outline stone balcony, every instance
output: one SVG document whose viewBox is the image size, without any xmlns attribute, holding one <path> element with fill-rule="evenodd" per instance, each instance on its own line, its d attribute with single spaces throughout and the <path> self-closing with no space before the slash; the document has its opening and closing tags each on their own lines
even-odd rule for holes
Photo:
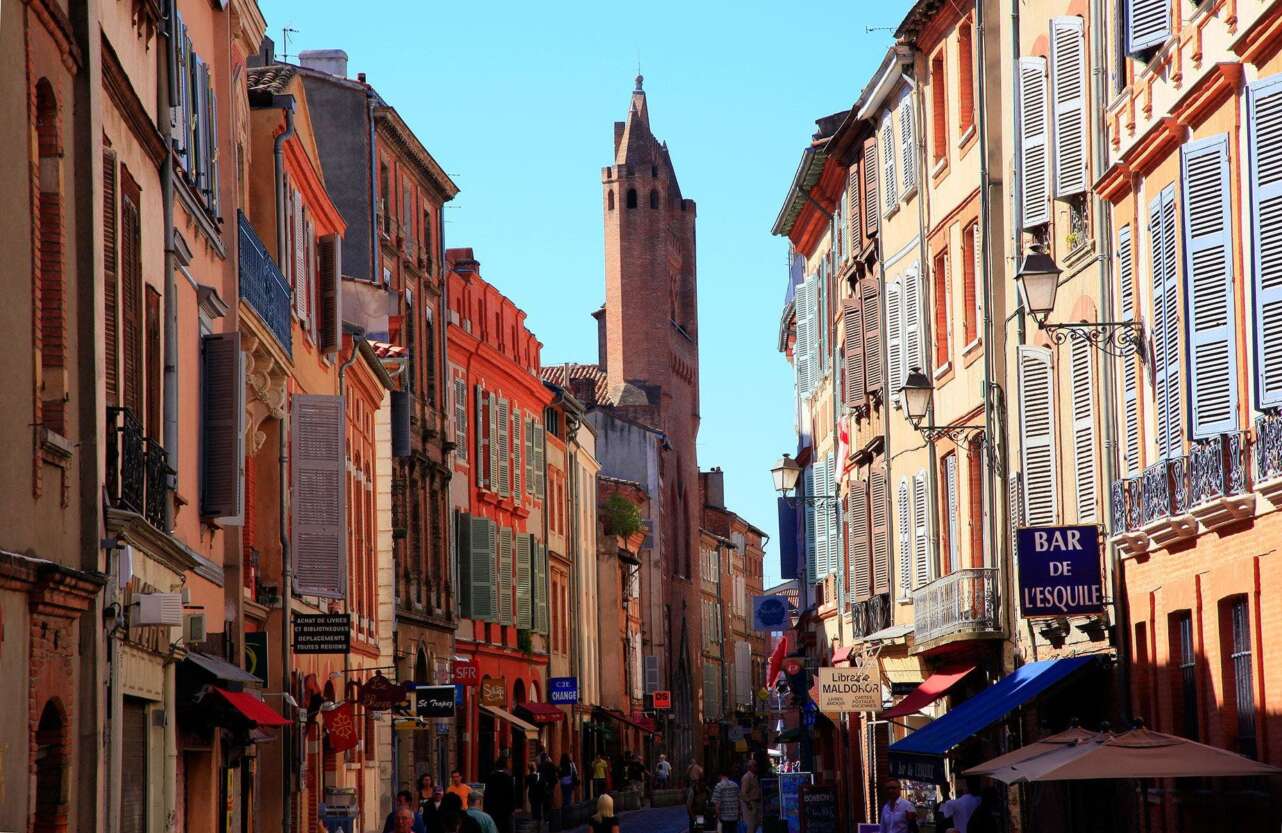
<svg viewBox="0 0 1282 833">
<path fill-rule="evenodd" d="M 919 653 L 944 644 L 961 640 L 999 638 L 1003 635 L 999 609 L 999 576 L 996 568 L 964 568 L 937 579 L 917 589 L 913 595 L 914 623 L 914 653 Z"/>
</svg>

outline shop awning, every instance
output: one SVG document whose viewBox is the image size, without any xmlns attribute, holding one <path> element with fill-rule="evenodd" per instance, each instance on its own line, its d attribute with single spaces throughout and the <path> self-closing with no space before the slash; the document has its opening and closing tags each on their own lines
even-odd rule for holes
<svg viewBox="0 0 1282 833">
<path fill-rule="evenodd" d="M 235 692 L 216 687 L 211 687 L 210 691 L 218 696 L 247 720 L 260 727 L 269 726 L 283 726 L 290 725 L 290 721 L 279 714 L 264 702 L 250 694 L 243 692 Z"/>
<path fill-rule="evenodd" d="M 481 712 L 486 713 L 497 719 L 505 721 L 524 733 L 527 739 L 535 741 L 538 737 L 539 728 L 523 720 L 504 709 L 483 704 L 479 706 Z"/>
<path fill-rule="evenodd" d="M 884 719 L 900 717 L 918 712 L 925 708 L 945 694 L 955 684 L 975 669 L 973 665 L 931 675 L 901 701 L 880 715 Z"/>
<path fill-rule="evenodd" d="M 634 711 L 631 717 L 631 722 L 638 726 L 644 731 L 649 733 L 653 733 L 657 732 L 657 727 L 653 719 L 643 713 Z"/>
<path fill-rule="evenodd" d="M 527 720 L 531 723 L 541 725 L 562 722 L 566 715 L 557 707 L 549 704 L 538 702 L 526 702 L 517 705 L 516 714 L 523 719 Z"/>
<path fill-rule="evenodd" d="M 649 727 L 633 720 L 623 713 L 617 710 L 598 707 L 593 710 L 594 716 L 606 716 L 624 724 L 630 727 L 649 734 L 654 734 L 653 721 L 649 722 Z"/>
<path fill-rule="evenodd" d="M 903 624 L 892 625 L 874 632 L 864 637 L 864 641 L 873 643 L 892 642 L 901 642 L 905 640 L 908 634 L 912 633 L 914 629 L 913 623 Z"/>
<path fill-rule="evenodd" d="M 1096 662 L 1095 655 L 1034 662 L 1023 666 L 973 697 L 953 708 L 945 715 L 890 746 L 891 769 L 895 776 L 935 782 L 942 777 L 942 760 L 944 755 L 955 746 L 991 725 L 1014 709 L 1028 703 L 1051 687 Z"/>
<path fill-rule="evenodd" d="M 236 665 L 214 656 L 190 650 L 182 662 L 188 663 L 217 679 L 227 682 L 256 685 L 261 683 L 258 677 Z"/>
</svg>

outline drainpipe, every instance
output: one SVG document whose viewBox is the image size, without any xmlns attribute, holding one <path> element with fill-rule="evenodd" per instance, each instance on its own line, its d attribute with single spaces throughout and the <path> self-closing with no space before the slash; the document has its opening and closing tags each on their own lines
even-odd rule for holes
<svg viewBox="0 0 1282 833">
<path fill-rule="evenodd" d="M 177 331 L 178 327 L 176 294 L 173 195 L 174 162 L 171 150 L 166 140 L 166 150 L 161 168 L 162 205 L 164 244 L 164 314 L 165 318 L 163 358 L 163 444 L 166 454 L 166 463 L 171 473 L 167 477 L 171 488 L 175 487 L 178 468 L 178 443 Z M 171 28 L 165 64 L 166 83 L 158 85 L 160 113 L 168 112 L 177 92 L 172 89 L 176 72 L 172 25 L 176 18 L 176 0 L 168 0 L 167 11 Z M 168 499 L 165 505 L 165 529 L 172 529 L 175 511 L 174 502 Z"/>
</svg>

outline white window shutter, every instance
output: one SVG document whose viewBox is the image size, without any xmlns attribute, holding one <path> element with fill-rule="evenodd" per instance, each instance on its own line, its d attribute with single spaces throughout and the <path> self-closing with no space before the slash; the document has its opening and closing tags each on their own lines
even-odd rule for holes
<svg viewBox="0 0 1282 833">
<path fill-rule="evenodd" d="M 1130 475 L 1139 469 L 1140 435 L 1138 396 L 1139 379 L 1138 358 L 1134 355 L 1122 357 L 1123 407 L 1123 445 L 1122 450 L 1123 474 Z M 1131 321 L 1136 319 L 1134 281 L 1132 227 L 1128 224 L 1119 229 L 1118 242 L 1118 272 L 1120 287 L 1120 308 L 1122 321 Z"/>
<path fill-rule="evenodd" d="M 815 559 L 816 580 L 821 580 L 829 574 L 829 535 L 830 527 L 828 519 L 832 512 L 828 511 L 815 511 Z M 829 481 L 828 468 L 828 458 L 815 461 L 813 478 L 815 491 L 810 494 L 816 495 L 826 489 Z"/>
<path fill-rule="evenodd" d="M 202 431 L 200 440 L 201 458 L 201 515 L 225 527 L 241 526 L 244 515 L 244 391 L 245 387 L 244 364 L 239 331 L 204 336 L 202 340 L 202 378 L 201 405 Z"/>
<path fill-rule="evenodd" d="M 886 298 L 887 304 L 886 322 L 890 396 L 897 401 L 905 378 L 904 355 L 902 286 L 897 282 L 887 285 Z"/>
<path fill-rule="evenodd" d="M 919 470 L 914 479 L 914 492 L 913 505 L 914 523 L 913 542 L 915 573 L 915 587 L 920 587 L 931 581 L 931 572 L 929 554 L 928 523 L 928 489 L 927 474 L 925 470 Z"/>
<path fill-rule="evenodd" d="M 1025 519 L 1030 526 L 1055 525 L 1058 514 L 1056 463 L 1054 443 L 1054 429 L 1053 376 L 1050 350 L 1041 347 L 1022 345 L 1018 347 L 1019 414 L 1022 437 L 1021 460 L 1025 486 Z"/>
<path fill-rule="evenodd" d="M 818 572 L 817 555 L 818 550 L 817 546 L 816 511 L 813 501 L 807 501 L 804 512 L 806 569 L 808 582 L 812 584 L 816 581 Z M 805 468 L 802 475 L 804 494 L 808 496 L 815 495 L 814 486 L 816 478 L 817 463 Z"/>
<path fill-rule="evenodd" d="M 1175 253 L 1176 224 L 1173 185 L 1164 189 L 1150 205 L 1150 234 L 1153 276 L 1154 332 L 1154 390 L 1157 407 L 1157 449 L 1160 457 L 1167 458 L 1181 455 L 1183 450 L 1181 413 L 1179 336 L 1181 328 L 1178 288 L 1178 271 Z"/>
<path fill-rule="evenodd" d="M 948 551 L 949 573 L 956 572 L 960 566 L 959 520 L 958 516 L 959 504 L 957 454 L 953 452 L 944 458 L 944 468 L 947 512 L 948 516 L 945 520 L 948 530 Z"/>
<path fill-rule="evenodd" d="M 1251 197 L 1253 307 L 1255 330 L 1257 404 L 1261 409 L 1282 406 L 1282 257 L 1277 256 L 1282 250 L 1282 100 L 1282 75 L 1274 75 L 1247 87 L 1247 122 L 1249 133 Z"/>
<path fill-rule="evenodd" d="M 807 276 L 797 287 L 794 302 L 794 311 L 796 322 L 796 337 L 794 347 L 794 358 L 799 399 L 804 400 L 809 397 L 812 389 L 814 372 L 812 365 L 812 348 L 814 324 L 814 304 L 812 299 L 814 279 Z"/>
<path fill-rule="evenodd" d="M 498 622 L 503 625 L 511 625 L 513 620 L 513 530 L 505 527 L 500 530 L 498 553 L 498 579 L 496 583 L 498 595 Z"/>
<path fill-rule="evenodd" d="M 1060 199 L 1087 191 L 1086 128 L 1086 73 L 1084 23 L 1080 16 L 1052 18 L 1051 23 L 1051 84 L 1053 104 L 1055 195 Z"/>
<path fill-rule="evenodd" d="M 882 203 L 883 214 L 889 215 L 896 207 L 898 202 L 895 150 L 896 145 L 894 133 L 892 113 L 888 111 L 885 115 L 878 143 L 883 172 L 882 181 L 883 192 Z"/>
<path fill-rule="evenodd" d="M 913 586 L 912 575 L 912 548 L 911 544 L 912 534 L 911 522 L 912 512 L 910 490 L 907 478 L 905 478 L 900 481 L 897 498 L 897 523 L 896 538 L 898 545 L 899 568 L 898 573 L 898 598 L 903 599 L 907 598 Z"/>
<path fill-rule="evenodd" d="M 915 187 L 915 177 L 916 171 L 914 125 L 912 105 L 913 100 L 911 96 L 905 96 L 899 108 L 901 154 L 903 171 L 902 173 L 903 187 L 905 194 Z"/>
<path fill-rule="evenodd" d="M 915 264 L 906 274 L 904 280 L 904 295 L 903 299 L 904 309 L 904 369 L 905 375 L 914 368 L 927 369 L 923 340 L 921 288 L 922 284 L 920 264 Z"/>
<path fill-rule="evenodd" d="M 1182 146 L 1182 165 L 1184 256 L 1188 313 L 1192 437 L 1203 438 L 1237 430 L 1237 348 L 1235 336 L 1235 302 L 1232 275 L 1232 253 L 1227 134 L 1223 134 Z"/>
<path fill-rule="evenodd" d="M 827 557 L 827 569 L 829 574 L 837 573 L 840 560 L 841 538 L 839 519 L 836 512 L 828 511 L 824 513 L 829 527 Z M 832 496 L 836 494 L 836 483 L 835 479 L 836 467 L 834 454 L 830 453 L 826 460 L 825 472 L 826 480 L 823 495 Z"/>
<path fill-rule="evenodd" d="M 1096 411 L 1094 397 L 1094 378 L 1090 345 L 1082 341 L 1072 340 L 1070 350 L 1074 460 L 1077 521 L 1082 524 L 1094 523 L 1097 517 L 1096 484 L 1095 428 Z"/>
<path fill-rule="evenodd" d="M 1021 210 L 1022 228 L 1033 228 L 1049 222 L 1047 135 L 1047 98 L 1046 59 L 1038 57 L 1024 57 L 1019 59 L 1019 91 L 1018 108 L 1020 119 L 1020 140 L 1022 149 L 1020 179 L 1022 201 Z"/>
<path fill-rule="evenodd" d="M 1017 530 L 1025 525 L 1022 475 L 1018 471 L 1010 475 L 1008 479 L 1008 508 L 1011 518 L 1011 540 L 1010 544 L 1012 553 L 1017 550 Z"/>
<path fill-rule="evenodd" d="M 1126 29 L 1128 54 L 1134 55 L 1159 46 L 1171 36 L 1171 0 L 1123 0 L 1127 14 Z"/>
<path fill-rule="evenodd" d="M 292 464 L 291 481 L 292 549 L 297 594 L 335 599 L 344 599 L 347 585 L 345 480 L 346 476 L 345 410 L 342 396 L 299 395 L 292 398 Z"/>
</svg>

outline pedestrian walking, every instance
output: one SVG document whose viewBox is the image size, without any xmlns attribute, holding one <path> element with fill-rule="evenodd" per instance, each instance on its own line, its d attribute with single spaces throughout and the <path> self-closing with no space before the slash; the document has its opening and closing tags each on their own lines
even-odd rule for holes
<svg viewBox="0 0 1282 833">
<path fill-rule="evenodd" d="M 661 753 L 655 766 L 656 784 L 660 789 L 667 789 L 670 780 L 672 767 L 665 754 Z"/>
<path fill-rule="evenodd" d="M 613 799 L 607 794 L 602 794 L 597 798 L 596 811 L 590 818 L 591 833 L 620 833 L 619 819 L 614 815 Z"/>
<path fill-rule="evenodd" d="M 686 804 L 688 815 L 688 830 L 692 833 L 697 833 L 706 827 L 709 813 L 710 791 L 705 781 L 700 777 L 690 780 L 686 790 Z"/>
<path fill-rule="evenodd" d="M 457 795 L 460 801 L 461 807 L 465 807 L 471 788 L 468 784 L 463 781 L 462 775 L 460 770 L 456 769 L 451 772 L 451 782 L 445 793 L 450 794 Z M 466 828 L 466 820 L 464 820 L 464 825 Z"/>
<path fill-rule="evenodd" d="M 748 771 L 743 775 L 740 784 L 740 796 L 742 808 L 742 817 L 745 824 L 746 833 L 756 833 L 762 819 L 762 802 L 763 796 L 759 778 L 759 763 L 754 760 L 749 763 Z"/>
<path fill-rule="evenodd" d="M 883 802 L 880 813 L 880 833 L 914 833 L 917 829 L 916 807 L 901 797 L 900 783 L 896 780 L 889 779 L 882 783 Z"/>
<path fill-rule="evenodd" d="M 478 823 L 483 833 L 498 833 L 498 828 L 493 817 L 482 809 L 483 796 L 476 792 L 469 793 L 467 815 Z"/>
<path fill-rule="evenodd" d="M 393 810 L 387 817 L 383 829 L 383 833 L 393 833 L 397 830 L 399 823 L 398 818 L 403 810 L 409 814 L 412 833 L 427 833 L 421 814 L 415 811 L 415 803 L 413 794 L 408 790 L 400 790 L 396 797 Z"/>
<path fill-rule="evenodd" d="M 945 801 L 940 805 L 940 812 L 948 821 L 951 828 L 955 829 L 960 833 L 968 833 L 970 825 L 970 820 L 982 802 L 980 785 L 978 779 L 970 778 L 966 784 L 966 792 L 956 798 Z"/>
<path fill-rule="evenodd" d="M 541 787 L 540 792 L 540 798 L 542 805 L 542 820 L 550 825 L 550 819 L 559 780 L 559 773 L 549 754 L 545 752 L 540 755 L 540 761 L 538 769 L 538 774 Z"/>
<path fill-rule="evenodd" d="M 514 779 L 509 770 L 509 757 L 501 756 L 485 781 L 484 802 L 484 810 L 492 818 L 498 833 L 512 833 L 513 815 L 516 803 L 516 788 Z"/>
<path fill-rule="evenodd" d="M 579 774 L 576 766 L 568 753 L 562 753 L 558 774 L 563 808 L 567 808 L 573 803 L 575 790 L 579 782 Z"/>
<path fill-rule="evenodd" d="M 720 778 L 712 793 L 711 801 L 716 810 L 721 833 L 737 833 L 740 816 L 740 787 L 731 779 L 729 770 L 723 769 L 720 774 Z"/>
<path fill-rule="evenodd" d="M 457 793 L 447 793 L 443 798 L 441 808 L 443 828 L 448 826 L 445 819 L 454 815 L 459 818 L 459 828 L 462 833 L 484 833 L 478 820 L 467 814 L 463 801 Z"/>
<path fill-rule="evenodd" d="M 591 764 L 592 790 L 594 799 L 598 798 L 606 793 L 609 768 L 609 763 L 602 754 L 598 753 Z"/>
</svg>

